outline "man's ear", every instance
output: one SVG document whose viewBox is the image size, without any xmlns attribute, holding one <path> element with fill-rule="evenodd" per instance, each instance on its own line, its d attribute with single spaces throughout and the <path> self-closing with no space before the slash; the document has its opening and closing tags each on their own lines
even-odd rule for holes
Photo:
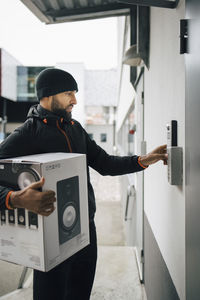
<svg viewBox="0 0 200 300">
<path fill-rule="evenodd" d="M 44 97 L 40 99 L 40 105 L 46 109 L 50 110 L 51 106 L 51 104 L 53 96 L 46 96 L 48 97 Z"/>
</svg>

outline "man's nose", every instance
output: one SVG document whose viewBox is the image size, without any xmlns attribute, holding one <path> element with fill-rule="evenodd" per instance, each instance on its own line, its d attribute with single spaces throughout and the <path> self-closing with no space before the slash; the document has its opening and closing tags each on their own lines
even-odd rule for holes
<svg viewBox="0 0 200 300">
<path fill-rule="evenodd" d="M 73 95 L 72 99 L 72 103 L 75 104 L 77 104 L 77 100 L 75 95 Z"/>
</svg>

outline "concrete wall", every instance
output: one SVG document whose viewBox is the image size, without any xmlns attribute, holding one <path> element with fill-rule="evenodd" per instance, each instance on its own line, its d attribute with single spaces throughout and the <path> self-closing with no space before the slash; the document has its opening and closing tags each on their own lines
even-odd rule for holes
<svg viewBox="0 0 200 300">
<path fill-rule="evenodd" d="M 129 17 L 125 18 L 125 17 L 121 18 L 120 18 L 118 23 L 119 27 L 118 33 L 119 39 L 118 48 L 119 46 L 118 53 L 119 53 L 118 58 L 118 63 L 120 67 L 118 68 L 119 72 L 118 78 L 119 78 L 119 84 L 118 106 L 116 118 L 116 129 L 118 133 L 124 121 L 127 114 L 127 112 L 132 104 L 135 97 L 135 92 L 132 85 L 129 80 L 130 76 L 130 67 L 127 65 L 123 65 L 122 62 L 122 58 L 124 53 L 130 46 L 130 30 L 129 21 L 130 23 Z"/>
<path fill-rule="evenodd" d="M 179 6 L 175 9 L 151 8 L 150 13 L 150 69 L 145 68 L 144 77 L 144 139 L 147 143 L 147 153 L 159 145 L 166 144 L 167 140 L 166 124 L 172 120 L 178 120 L 178 146 L 183 147 L 183 155 L 185 158 L 185 73 L 184 56 L 179 54 L 180 48 L 179 32 L 180 24 L 180 19 L 185 18 L 185 0 L 180 0 Z M 154 289 L 155 293 L 149 293 L 149 300 L 173 300 L 178 298 L 185 300 L 185 184 L 182 186 L 172 186 L 168 183 L 167 174 L 167 167 L 160 162 L 144 171 L 144 202 L 145 234 L 153 234 L 145 238 L 149 243 L 154 246 L 159 256 L 156 263 L 159 269 L 164 272 L 159 273 L 154 268 L 155 265 L 151 264 L 151 252 L 154 248 L 143 249 L 150 252 L 146 257 L 149 261 L 143 265 L 148 269 L 146 281 L 150 290 Z M 121 71 L 119 75 L 119 97 L 116 126 L 118 134 L 125 121 L 129 109 L 137 100 L 136 93 L 130 83 L 129 67 L 121 65 Z M 119 44 L 119 63 L 121 63 L 120 58 L 129 46 L 130 25 L 122 19 L 119 23 L 120 27 L 119 34 L 124 34 L 120 40 L 123 46 Z M 184 166 L 184 178 L 183 182 L 185 182 L 185 163 Z M 164 274 L 162 279 L 157 274 Z M 159 286 L 160 295 L 156 291 Z M 151 279 L 155 276 L 155 280 Z M 166 293 L 164 296 L 164 289 Z"/>
<path fill-rule="evenodd" d="M 17 100 L 17 66 L 21 65 L 22 64 L 13 57 L 6 51 L 4 49 L 0 49 L 0 53 L 1 57 L 0 62 L 1 60 L 1 67 L 0 65 L 1 71 L 0 77 L 1 81 L 1 96 L 8 99 L 15 101 Z"/>
<path fill-rule="evenodd" d="M 93 134 L 93 140 L 109 154 L 113 154 L 113 125 L 109 125 L 108 124 L 104 125 L 86 125 L 86 130 L 88 134 Z M 106 133 L 107 135 L 107 141 L 105 142 L 101 142 L 101 133 Z"/>
<path fill-rule="evenodd" d="M 147 151 L 152 150 L 155 146 L 166 143 L 166 124 L 173 119 L 178 121 L 178 146 L 185 148 L 185 76 L 184 57 L 179 54 L 179 20 L 184 17 L 185 13 L 184 1 L 180 1 L 178 8 L 173 10 L 167 9 L 151 8 L 150 47 L 150 69 L 145 71 L 145 139 L 147 142 Z M 180 299 L 185 299 L 185 186 L 171 186 L 167 180 L 167 168 L 160 163 L 145 171 L 145 184 L 144 188 L 145 194 L 145 213 L 157 243 L 168 269 Z"/>
</svg>

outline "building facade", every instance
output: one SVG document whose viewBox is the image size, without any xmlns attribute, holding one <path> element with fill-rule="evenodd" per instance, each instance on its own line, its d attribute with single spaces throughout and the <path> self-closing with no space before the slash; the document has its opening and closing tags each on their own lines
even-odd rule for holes
<svg viewBox="0 0 200 300">
<path fill-rule="evenodd" d="M 186 164 L 185 149 L 186 129 L 187 123 L 185 117 L 186 96 L 185 91 L 186 86 L 185 75 L 185 56 L 180 54 L 180 20 L 185 18 L 185 1 L 179 1 L 177 8 L 173 10 L 161 8 L 151 7 L 149 15 L 149 43 L 148 60 L 143 59 L 141 64 L 135 68 L 135 82 L 131 82 L 130 66 L 123 64 L 124 55 L 131 45 L 135 32 L 132 27 L 131 16 L 120 18 L 119 23 L 119 63 L 121 67 L 119 78 L 119 97 L 116 126 L 117 131 L 118 151 L 122 154 L 134 154 L 141 155 L 149 152 L 157 146 L 167 143 L 167 126 L 172 120 L 176 120 L 178 125 L 177 133 L 178 139 L 178 145 L 183 151 L 183 185 L 171 185 L 168 180 L 168 169 L 160 163 L 150 167 L 142 173 L 130 174 L 123 178 L 122 186 L 123 192 L 123 201 L 127 241 L 128 245 L 134 245 L 141 279 L 144 283 L 148 300 L 199 299 L 187 297 L 186 283 L 189 273 L 186 264 L 187 243 L 186 236 L 186 206 L 187 200 L 186 195 L 185 168 Z M 128 137 L 132 124 L 136 124 L 134 138 L 131 143 Z M 140 26 L 140 15 L 145 8 L 136 8 L 137 26 Z M 142 33 L 138 27 L 135 42 L 138 45 Z"/>
<path fill-rule="evenodd" d="M 72 117 L 80 122 L 82 126 L 88 130 L 91 137 L 104 149 L 110 153 L 113 153 L 114 133 L 114 121 L 115 107 L 117 99 L 117 73 L 115 69 L 107 70 L 87 70 L 83 63 L 56 63 L 55 67 L 62 69 L 72 74 L 78 83 L 78 92 L 76 96 L 78 105 L 74 107 Z M 3 49 L 0 49 L 1 66 L 0 89 L 1 93 L 0 96 L 2 100 L 0 106 L 2 109 L 0 125 L 0 140 L 10 133 L 23 122 L 25 121 L 28 110 L 33 105 L 39 103 L 35 91 L 35 81 L 38 74 L 44 69 L 52 66 L 23 66 L 13 57 Z"/>
</svg>

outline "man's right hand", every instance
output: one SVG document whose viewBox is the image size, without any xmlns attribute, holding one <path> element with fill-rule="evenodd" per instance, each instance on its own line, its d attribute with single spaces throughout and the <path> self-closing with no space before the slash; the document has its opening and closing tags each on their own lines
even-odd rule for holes
<svg viewBox="0 0 200 300">
<path fill-rule="evenodd" d="M 54 203 L 56 200 L 55 196 L 55 192 L 50 190 L 48 191 L 42 191 L 38 190 L 41 189 L 44 184 L 44 177 L 42 177 L 39 181 L 31 184 L 24 189 L 19 191 L 15 191 L 11 193 L 10 197 L 10 201 L 12 205 L 16 208 L 24 208 L 37 214 L 43 215 L 44 216 L 48 216 L 55 210 Z"/>
</svg>

